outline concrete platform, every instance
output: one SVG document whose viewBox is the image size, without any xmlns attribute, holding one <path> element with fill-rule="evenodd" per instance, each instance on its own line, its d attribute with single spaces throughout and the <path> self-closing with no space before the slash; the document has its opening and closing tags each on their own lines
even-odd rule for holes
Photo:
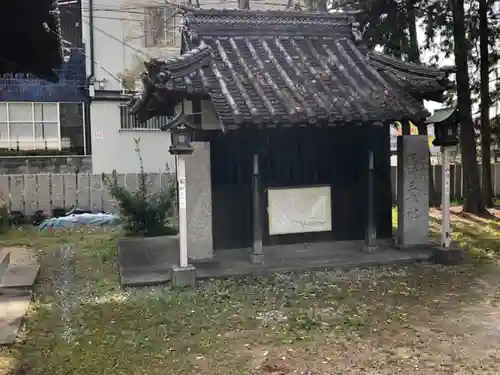
<svg viewBox="0 0 500 375">
<path fill-rule="evenodd" d="M 5 248 L 0 251 L 0 254 L 8 254 L 10 261 L 2 277 L 0 276 L 0 293 L 3 289 L 12 288 L 29 290 L 34 285 L 40 269 L 40 266 L 34 257 L 32 252 L 23 248 Z"/>
<path fill-rule="evenodd" d="M 172 279 L 172 266 L 179 263 L 179 240 L 178 236 L 160 236 L 162 237 L 140 238 L 129 238 L 118 241 L 118 266 L 121 285 L 125 286 L 129 285 L 144 286 L 165 283 Z"/>
<path fill-rule="evenodd" d="M 12 344 L 16 339 L 24 317 L 29 307 L 32 295 L 31 290 L 36 280 L 40 267 L 32 251 L 22 248 L 5 248 L 0 251 L 0 260 L 4 259 L 4 265 L 0 279 L 0 345 Z M 7 258 L 9 262 L 5 261 Z"/>
<path fill-rule="evenodd" d="M 10 264 L 10 252 L 2 251 L 0 251 L 0 281 L 1 281 L 7 270 Z"/>
<path fill-rule="evenodd" d="M 29 307 L 31 300 L 31 294 L 28 292 L 24 294 L 14 295 L 0 295 L 0 345 L 12 344 L 16 339 L 18 335 L 19 329 L 23 321 L 23 319 Z"/>
<path fill-rule="evenodd" d="M 376 265 L 398 264 L 429 260 L 432 254 L 430 249 L 416 249 L 410 252 L 402 252 L 393 248 L 390 241 L 380 241 L 378 250 L 370 253 L 362 252 L 363 241 L 351 241 L 347 242 L 331 242 L 298 244 L 292 245 L 264 246 L 264 264 L 252 264 L 250 260 L 250 249 L 234 249 L 215 252 L 214 258 L 205 260 L 189 260 L 196 269 L 196 279 L 235 277 L 249 275 L 261 275 L 271 272 L 313 269 L 320 270 L 334 268 L 366 267 Z M 166 242 L 164 238 L 158 237 L 154 239 L 136 239 L 119 244 L 119 264 L 121 283 L 125 286 L 141 286 L 165 283 L 172 280 L 172 266 L 178 264 L 178 239 L 170 237 Z"/>
<path fill-rule="evenodd" d="M 34 284 L 37 277 L 40 269 L 40 265 L 11 265 L 7 270 L 4 276 L 0 282 L 0 291 L 5 288 L 16 288 L 27 289 L 31 288 Z"/>
</svg>

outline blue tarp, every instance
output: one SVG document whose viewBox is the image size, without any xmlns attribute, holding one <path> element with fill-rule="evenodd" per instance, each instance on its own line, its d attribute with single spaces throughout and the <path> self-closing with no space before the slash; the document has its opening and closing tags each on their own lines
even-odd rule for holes
<svg viewBox="0 0 500 375">
<path fill-rule="evenodd" d="M 37 228 L 41 231 L 45 231 L 50 228 L 55 229 L 72 229 L 78 226 L 86 225 L 99 226 L 115 226 L 119 225 L 120 221 L 120 217 L 116 215 L 112 214 L 98 213 L 96 214 L 84 213 L 82 214 L 73 214 L 62 217 L 56 218 L 52 218 L 44 220 Z"/>
</svg>

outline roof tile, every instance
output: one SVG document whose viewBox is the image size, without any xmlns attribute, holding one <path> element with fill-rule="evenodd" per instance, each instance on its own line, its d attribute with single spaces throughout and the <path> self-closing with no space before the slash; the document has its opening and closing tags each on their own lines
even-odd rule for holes
<svg viewBox="0 0 500 375">
<path fill-rule="evenodd" d="M 273 126 L 277 124 L 312 124 L 375 121 L 383 122 L 406 118 L 421 120 L 428 116 L 421 102 L 411 95 L 411 86 L 404 80 L 421 78 L 432 86 L 433 91 L 439 87 L 438 81 L 442 78 L 437 69 L 409 65 L 375 55 L 368 55 L 353 31 L 354 20 L 351 13 L 330 15 L 314 13 L 190 10 L 186 15 L 186 29 L 192 43 L 200 43 L 206 51 L 210 48 L 212 57 L 206 63 L 206 68 L 191 69 L 189 74 L 177 77 L 168 83 L 168 89 L 177 92 L 184 90 L 192 94 L 204 94 L 209 96 L 222 123 L 229 127 L 250 127 L 262 124 Z M 158 88 L 158 74 L 154 75 L 154 71 L 163 70 L 151 67 L 152 79 Z M 143 106 L 148 106 L 143 99 Z"/>
</svg>

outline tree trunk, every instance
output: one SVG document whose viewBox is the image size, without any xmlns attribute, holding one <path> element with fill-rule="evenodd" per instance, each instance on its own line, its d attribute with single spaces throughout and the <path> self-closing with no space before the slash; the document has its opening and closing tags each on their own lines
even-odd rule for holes
<svg viewBox="0 0 500 375">
<path fill-rule="evenodd" d="M 451 0 L 453 16 L 453 26 L 454 48 L 455 62 L 457 70 L 456 78 L 457 82 L 458 110 L 458 116 L 460 124 L 460 142 L 462 161 L 464 173 L 464 185 L 466 188 L 464 192 L 464 211 L 476 214 L 481 214 L 485 212 L 485 208 L 482 197 L 479 179 L 478 167 L 476 153 L 476 146 L 471 109 L 470 86 L 468 68 L 468 44 L 466 39 L 465 26 L 464 0 Z"/>
<path fill-rule="evenodd" d="M 420 53 L 417 35 L 417 29 L 415 9 L 415 1 L 411 0 L 408 4 L 408 15 L 410 44 L 408 57 L 409 61 L 420 64 Z"/>
<path fill-rule="evenodd" d="M 250 4 L 249 0 L 238 0 L 238 8 L 241 9 L 250 9 Z"/>
<path fill-rule="evenodd" d="M 433 171 L 430 155 L 430 149 L 428 155 L 429 165 L 429 173 L 428 177 L 429 183 L 429 206 L 432 207 L 436 207 L 440 205 L 439 196 L 435 189 Z M 428 131 L 427 124 L 423 123 L 424 124 L 420 123 L 419 125 L 418 123 L 418 129 L 419 135 L 428 135 Z"/>
<path fill-rule="evenodd" d="M 493 198 L 491 167 L 491 138 L 489 112 L 490 107 L 489 90 L 489 60 L 488 49 L 489 45 L 488 10 L 487 0 L 479 0 L 479 30 L 480 52 L 480 100 L 481 104 L 480 108 L 481 140 L 481 154 L 482 176 L 482 195 L 484 204 L 490 208 L 493 204 Z"/>
<path fill-rule="evenodd" d="M 418 64 L 421 63 L 420 57 L 420 53 L 417 36 L 417 29 L 415 9 L 415 2 L 411 0 L 408 4 L 409 35 L 410 36 L 409 61 L 413 62 Z M 439 197 L 435 190 L 434 179 L 432 168 L 430 150 L 428 156 L 429 168 L 429 174 L 428 178 L 429 182 L 429 203 L 430 207 L 435 207 L 439 205 Z M 419 135 L 428 135 L 428 131 L 427 124 L 423 123 L 417 124 L 418 130 Z"/>
</svg>

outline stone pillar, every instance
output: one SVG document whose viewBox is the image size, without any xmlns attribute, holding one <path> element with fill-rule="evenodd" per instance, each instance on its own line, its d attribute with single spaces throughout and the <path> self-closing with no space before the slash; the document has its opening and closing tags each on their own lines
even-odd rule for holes
<svg viewBox="0 0 500 375">
<path fill-rule="evenodd" d="M 262 227 L 261 204 L 260 187 L 259 154 L 255 153 L 253 156 L 253 165 L 252 188 L 252 198 L 253 220 L 253 241 L 251 257 L 252 263 L 259 264 L 263 263 L 264 259 L 262 237 Z"/>
<path fill-rule="evenodd" d="M 186 156 L 187 208 L 187 241 L 188 255 L 190 259 L 205 259 L 213 257 L 212 216 L 211 175 L 210 152 L 210 142 L 196 142 L 194 145 L 194 153 Z"/>
<path fill-rule="evenodd" d="M 428 244 L 429 240 L 429 186 L 428 182 L 429 170 L 429 162 L 428 155 L 429 149 L 427 136 L 398 136 L 397 190 L 398 218 L 397 245 L 403 248 L 411 246 Z"/>
</svg>

